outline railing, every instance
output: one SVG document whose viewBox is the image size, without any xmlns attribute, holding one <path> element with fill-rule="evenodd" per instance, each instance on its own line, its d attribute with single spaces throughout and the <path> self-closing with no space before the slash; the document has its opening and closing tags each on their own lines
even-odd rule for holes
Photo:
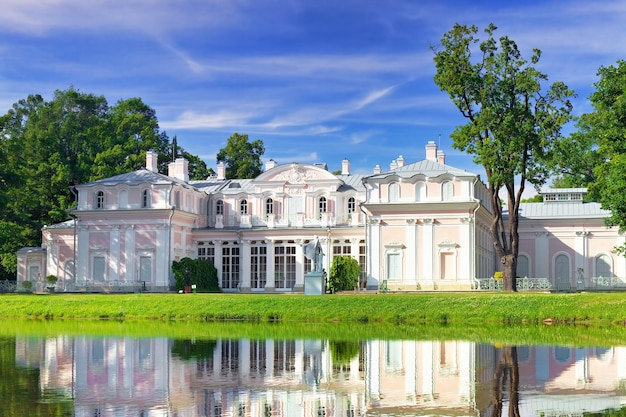
<svg viewBox="0 0 626 417">
<path fill-rule="evenodd" d="M 516 281 L 518 291 L 543 290 L 549 290 L 553 288 L 548 278 L 532 278 L 524 277 L 522 278 L 517 278 Z M 496 291 L 502 289 L 502 279 L 496 279 L 492 278 L 486 278 L 476 279 L 477 284 L 476 287 L 479 290 L 487 290 Z"/>
<path fill-rule="evenodd" d="M 145 283 L 137 281 L 135 282 L 109 281 L 111 282 L 79 282 L 72 284 L 68 284 L 64 291 L 73 292 L 115 292 L 124 293 L 145 291 Z"/>
<path fill-rule="evenodd" d="M 601 277 L 594 277 L 590 278 L 590 289 L 607 290 L 609 289 L 622 290 L 626 289 L 626 283 L 623 278 L 617 277 L 605 277 L 599 276 Z"/>
</svg>

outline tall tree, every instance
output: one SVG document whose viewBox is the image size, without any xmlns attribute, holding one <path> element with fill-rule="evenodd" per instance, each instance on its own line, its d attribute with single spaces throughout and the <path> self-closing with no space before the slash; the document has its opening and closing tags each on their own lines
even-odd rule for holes
<svg viewBox="0 0 626 417">
<path fill-rule="evenodd" d="M 550 173 L 551 161 L 555 146 L 561 138 L 561 128 L 571 117 L 572 106 L 569 100 L 573 93 L 563 82 L 556 82 L 544 90 L 541 84 L 549 78 L 534 67 L 541 55 L 539 49 L 534 49 L 530 62 L 523 58 L 515 42 L 504 35 L 496 40 L 494 33 L 497 28 L 492 23 L 484 30 L 488 38 L 481 42 L 477 37 L 478 29 L 474 26 L 456 25 L 440 39 L 442 49 L 432 46 L 436 66 L 435 83 L 446 92 L 467 122 L 457 127 L 452 134 L 453 147 L 473 155 L 476 163 L 482 165 L 486 171 L 491 207 L 494 217 L 489 229 L 495 250 L 503 266 L 503 291 L 516 291 L 515 276 L 519 246 L 518 223 L 518 208 L 527 182 L 536 186 L 544 184 Z M 509 214 L 505 220 L 500 192 L 504 192 Z M 519 181 L 516 188 L 516 177 Z"/>
<path fill-rule="evenodd" d="M 626 170 L 626 61 L 620 59 L 615 66 L 601 67 L 598 71 L 599 80 L 594 84 L 596 91 L 590 95 L 590 100 L 593 106 L 593 112 L 583 115 L 578 124 L 579 129 L 578 134 L 586 137 L 591 145 L 588 153 L 597 153 L 599 162 L 594 171 L 595 181 L 590 188 L 592 198 L 601 203 L 603 208 L 611 211 L 611 216 L 607 220 L 608 225 L 618 227 L 620 231 L 626 231 L 626 178 L 624 174 Z M 626 244 L 616 248 L 618 252 L 626 256 Z"/>
<path fill-rule="evenodd" d="M 227 146 L 221 149 L 217 155 L 217 161 L 226 163 L 226 174 L 227 178 L 253 178 L 259 175 L 262 171 L 262 164 L 261 157 L 265 151 L 265 147 L 260 139 L 250 142 L 247 134 L 242 135 L 235 133 L 228 138 Z"/>
</svg>

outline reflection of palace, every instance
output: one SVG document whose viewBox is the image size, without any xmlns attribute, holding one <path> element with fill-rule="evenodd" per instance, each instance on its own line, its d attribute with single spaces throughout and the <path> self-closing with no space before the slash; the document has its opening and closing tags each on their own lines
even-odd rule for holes
<svg viewBox="0 0 626 417">
<path fill-rule="evenodd" d="M 339 348 L 330 341 L 308 340 L 219 340 L 210 342 L 203 355 L 182 356 L 174 345 L 179 342 L 163 338 L 150 339 L 63 337 L 44 339 L 17 339 L 17 364 L 41 368 L 41 384 L 45 389 L 58 391 L 74 398 L 75 416 L 135 415 L 152 416 L 168 415 L 189 416 L 304 416 L 413 415 L 427 412 L 432 415 L 493 416 L 493 380 L 500 353 L 494 346 L 457 341 L 366 341 L 357 343 L 349 358 L 337 361 L 333 358 Z M 518 347 L 520 401 L 518 405 L 521 415 L 557 415 L 619 407 L 626 399 L 623 387 L 626 382 L 626 348 L 578 348 L 537 346 L 533 347 Z"/>
<path fill-rule="evenodd" d="M 226 179 L 224 164 L 217 166 L 217 175 L 202 181 L 189 181 L 188 162 L 182 158 L 172 162 L 167 176 L 157 171 L 157 153 L 148 152 L 144 169 L 77 186 L 78 206 L 71 211 L 75 219 L 43 228 L 42 247 L 21 249 L 17 254 L 17 282 L 31 281 L 36 289 L 43 289 L 46 275 L 58 276 L 56 291 L 166 291 L 172 288 L 171 263 L 185 257 L 211 260 L 216 267 L 221 288 L 228 292 L 304 292 L 305 273 L 310 270 L 310 261 L 304 257 L 303 245 L 318 238 L 324 255 L 322 268 L 329 272 L 334 256 L 351 256 L 362 266 L 361 287 L 373 290 L 386 286 L 395 291 L 488 289 L 497 282 L 490 280 L 499 264 L 488 231 L 494 215 L 486 188 L 478 175 L 447 165 L 443 154 L 434 142 L 427 142 L 424 160 L 406 164 L 401 156 L 384 171 L 378 165 L 370 175 L 351 173 L 349 160 L 342 161 L 341 174 L 330 173 L 324 165 L 267 163 L 265 172 L 253 179 Z M 611 250 L 625 241 L 624 234 L 605 226 L 604 219 L 608 214 L 598 203 L 582 202 L 586 189 L 546 190 L 543 203 L 525 203 L 520 206 L 520 247 L 517 276 L 527 278 L 520 282 L 519 288 L 603 289 L 626 285 L 626 260 Z"/>
</svg>

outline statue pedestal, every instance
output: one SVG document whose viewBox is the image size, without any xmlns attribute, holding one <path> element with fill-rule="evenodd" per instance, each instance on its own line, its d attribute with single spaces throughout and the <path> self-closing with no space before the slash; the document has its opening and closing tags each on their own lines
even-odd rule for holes
<svg viewBox="0 0 626 417">
<path fill-rule="evenodd" d="M 325 286 L 323 272 L 318 272 L 312 271 L 305 274 L 304 279 L 304 295 L 321 295 L 325 294 Z"/>
</svg>

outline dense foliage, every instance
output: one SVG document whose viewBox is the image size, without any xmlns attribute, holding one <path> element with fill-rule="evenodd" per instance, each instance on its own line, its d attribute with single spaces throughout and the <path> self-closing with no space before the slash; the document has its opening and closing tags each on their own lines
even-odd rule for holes
<svg viewBox="0 0 626 417">
<path fill-rule="evenodd" d="M 42 226 L 68 220 L 67 210 L 74 206 L 76 197 L 71 190 L 72 186 L 139 169 L 145 165 L 145 152 L 152 149 L 158 153 L 159 171 L 165 173 L 174 152 L 166 133 L 160 131 L 155 111 L 137 98 L 118 101 L 114 106 L 109 106 L 105 98 L 71 89 L 55 92 L 51 101 L 45 101 L 41 95 L 32 95 L 15 103 L 9 111 L 0 117 L 0 209 L 2 215 L 0 219 L 0 278 L 15 278 L 15 251 L 24 246 L 40 246 L 40 230 Z M 176 153 L 189 159 L 190 179 L 204 179 L 210 172 L 203 161 L 179 148 Z"/>
<path fill-rule="evenodd" d="M 217 271 L 214 265 L 209 260 L 184 258 L 179 261 L 174 261 L 172 265 L 172 270 L 175 276 L 176 284 L 176 290 L 182 290 L 187 285 L 196 285 L 197 292 L 221 292 L 218 279 Z"/>
<path fill-rule="evenodd" d="M 358 281 L 361 270 L 357 260 L 349 256 L 336 256 L 333 259 L 328 280 L 328 290 L 333 293 L 340 291 L 344 291 L 355 290 L 358 285 Z"/>
<path fill-rule="evenodd" d="M 228 138 L 226 147 L 221 149 L 217 155 L 217 162 L 223 162 L 226 166 L 226 178 L 232 178 L 245 179 L 257 177 L 263 170 L 261 158 L 265 151 L 265 148 L 262 141 L 258 139 L 254 141 L 250 142 L 247 134 L 235 133 Z"/>
<path fill-rule="evenodd" d="M 541 86 L 549 78 L 534 67 L 540 59 L 540 50 L 534 49 L 529 63 L 522 55 L 514 41 L 505 36 L 495 39 L 494 34 L 497 28 L 492 24 L 486 28 L 487 39 L 479 43 L 476 26 L 456 25 L 441 38 L 441 49 L 434 47 L 436 68 L 435 83 L 446 92 L 467 122 L 457 127 L 452 134 L 453 147 L 474 155 L 474 161 L 485 168 L 494 220 L 489 227 L 495 250 L 503 266 L 504 275 L 503 290 L 515 291 L 515 275 L 519 247 L 518 224 L 518 209 L 527 182 L 538 187 L 545 183 L 551 172 L 553 156 L 561 136 L 561 127 L 570 120 L 571 104 L 569 100 L 573 93 L 563 82 L 555 82 L 546 89 Z M 501 192 L 505 195 L 508 211 L 508 221 L 504 219 Z"/>
</svg>

